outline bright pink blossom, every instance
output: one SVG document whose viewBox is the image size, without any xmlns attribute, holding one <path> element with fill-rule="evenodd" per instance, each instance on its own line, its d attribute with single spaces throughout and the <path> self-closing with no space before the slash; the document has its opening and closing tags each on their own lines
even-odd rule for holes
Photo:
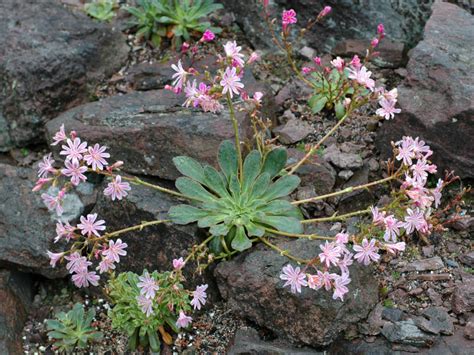
<svg viewBox="0 0 474 355">
<path fill-rule="evenodd" d="M 110 158 L 110 154 L 104 151 L 108 148 L 107 147 L 98 145 L 100 144 L 95 144 L 93 147 L 89 146 L 88 149 L 88 153 L 84 155 L 84 159 L 89 166 L 91 166 L 93 170 L 103 170 L 105 166 L 109 163 L 104 159 Z"/>
<path fill-rule="evenodd" d="M 220 85 L 223 87 L 222 94 L 230 93 L 229 94 L 232 99 L 234 93 L 235 94 L 238 95 L 240 90 L 244 88 L 244 84 L 240 82 L 240 77 L 237 75 L 235 67 L 229 68 L 231 67 L 227 67 L 221 80 Z"/>
<path fill-rule="evenodd" d="M 318 18 L 321 18 L 326 16 L 332 11 L 332 7 L 330 6 L 325 6 L 318 15 Z"/>
<path fill-rule="evenodd" d="M 297 23 L 296 12 L 292 9 L 288 10 L 284 10 L 282 14 L 282 24 L 283 30 L 287 30 L 286 29 L 288 25 Z"/>
<path fill-rule="evenodd" d="M 106 196 L 110 196 L 113 201 L 116 199 L 119 200 L 128 195 L 128 191 L 132 190 L 131 189 L 130 184 L 127 182 L 122 182 L 122 179 L 120 175 L 116 175 L 113 179 L 108 185 L 106 189 L 104 189 L 104 195 Z"/>
<path fill-rule="evenodd" d="M 369 242 L 364 238 L 361 245 L 354 245 L 352 249 L 357 252 L 354 257 L 359 263 L 363 263 L 365 266 L 369 265 L 371 261 L 377 262 L 381 256 L 377 253 L 378 249 L 375 245 L 376 241 L 377 240 L 373 239 Z"/>
<path fill-rule="evenodd" d="M 194 309 L 196 309 L 200 310 L 202 306 L 206 303 L 207 294 L 205 293 L 208 287 L 207 283 L 203 285 L 197 286 L 195 291 L 193 291 L 193 298 L 190 302 Z"/>
<path fill-rule="evenodd" d="M 94 214 L 89 214 L 88 213 L 87 218 L 83 216 L 80 217 L 80 222 L 82 222 L 76 226 L 81 230 L 81 234 L 84 235 L 88 234 L 86 235 L 89 237 L 93 234 L 97 236 L 98 237 L 100 236 L 99 231 L 102 231 L 106 229 L 105 222 L 104 220 L 100 220 L 96 221 L 97 217 L 97 213 Z"/>
<path fill-rule="evenodd" d="M 374 48 L 378 46 L 379 42 L 379 39 L 378 38 L 374 38 L 371 42 L 371 46 Z"/>
<path fill-rule="evenodd" d="M 179 316 L 176 322 L 176 326 L 179 328 L 186 328 L 192 321 L 192 317 L 188 316 L 182 311 L 180 311 Z"/>
<path fill-rule="evenodd" d="M 381 22 L 377 27 L 377 32 L 382 39 L 385 35 L 385 29 L 383 24 Z"/>
<path fill-rule="evenodd" d="M 213 41 L 215 39 L 215 35 L 211 30 L 207 29 L 203 34 L 201 40 L 201 41 L 208 42 Z"/>
<path fill-rule="evenodd" d="M 63 175 L 71 178 L 71 183 L 76 186 L 79 185 L 81 181 L 86 181 L 87 177 L 82 173 L 84 173 L 88 170 L 86 166 L 80 166 L 78 161 L 77 160 L 73 160 L 71 161 L 65 161 L 65 164 L 66 168 L 61 170 L 61 172 Z"/>
<path fill-rule="evenodd" d="M 102 252 L 103 255 L 113 260 L 118 263 L 120 260 L 120 256 L 125 256 L 127 253 L 125 249 L 128 247 L 127 243 L 123 243 L 121 239 L 120 238 L 115 241 L 111 240 L 110 239 L 108 248 Z"/>
<path fill-rule="evenodd" d="M 354 55 L 350 63 L 352 67 L 356 70 L 359 70 L 362 66 L 360 59 L 357 55 Z"/>
<path fill-rule="evenodd" d="M 148 271 L 145 271 L 143 275 L 139 277 L 140 282 L 136 285 L 140 288 L 140 294 L 146 296 L 144 297 L 152 299 L 156 296 L 156 291 L 159 290 L 159 287 L 154 278 L 153 278 L 149 275 Z"/>
</svg>

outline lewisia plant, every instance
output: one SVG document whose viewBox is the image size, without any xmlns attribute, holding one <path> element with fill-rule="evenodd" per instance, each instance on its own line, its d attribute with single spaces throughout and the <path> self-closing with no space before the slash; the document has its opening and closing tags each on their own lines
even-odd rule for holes
<svg viewBox="0 0 474 355">
<path fill-rule="evenodd" d="M 168 220 L 147 221 L 119 230 L 109 231 L 106 222 L 96 214 L 81 216 L 77 225 L 57 221 L 55 241 L 65 240 L 71 248 L 61 252 L 48 252 L 52 267 L 64 262 L 76 287 L 98 286 L 102 275 L 107 275 L 106 291 L 114 305 L 110 313 L 113 327 L 129 333 L 131 350 L 141 345 L 156 351 L 160 345 L 160 339 L 169 344 L 173 341 L 166 329 L 176 332 L 192 323 L 191 310 L 199 310 L 206 302 L 208 285 L 200 285 L 194 290 L 187 290 L 182 286 L 185 279 L 182 268 L 191 260 L 196 261 L 200 272 L 211 261 L 224 260 L 257 244 L 262 244 L 288 258 L 289 262 L 276 277 L 296 295 L 306 288 L 332 292 L 334 298 L 343 301 L 351 281 L 350 270 L 354 263 L 368 266 L 379 261 L 383 252 L 395 256 L 405 250 L 407 241 L 413 234 L 425 239 L 435 230 L 441 230 L 453 220 L 442 219 L 460 202 L 460 194 L 444 208 L 440 208 L 443 189 L 457 178 L 450 174 L 438 181 L 435 187 L 429 187 L 430 176 L 438 171 L 430 159 L 433 153 L 421 138 L 404 137 L 393 144 L 394 158 L 387 163 L 387 176 L 379 180 L 302 200 L 292 200 L 291 195 L 300 183 L 297 172 L 354 111 L 373 100 L 381 103 L 375 114 L 389 119 L 401 110 L 395 108 L 397 91 L 376 87 L 368 69 L 356 57 L 347 65 L 341 57 L 333 60 L 330 67 L 321 67 L 321 61 L 315 57 L 315 68 L 295 71 L 301 80 L 312 84 L 318 98 L 310 100 L 311 108 L 324 97 L 324 104 L 317 104 L 320 110 L 336 108 L 340 118 L 331 130 L 318 142 L 311 145 L 302 159 L 291 165 L 287 165 L 287 153 L 285 147 L 277 147 L 265 136 L 269 125 L 260 115 L 263 92 L 248 93 L 242 80 L 244 73 L 259 57 L 255 52 L 247 56 L 234 40 L 224 43 L 213 73 L 200 71 L 184 63 L 194 63 L 201 47 L 216 39 L 210 30 L 192 47 L 186 43 L 182 47 L 179 60 L 173 66 L 172 84 L 167 89 L 185 96 L 183 106 L 218 114 L 226 109 L 233 124 L 234 142 L 223 141 L 218 152 L 218 168 L 183 156 L 174 158 L 174 163 L 183 176 L 176 180 L 177 191 L 158 186 L 121 172 L 122 162 L 111 162 L 107 147 L 82 141 L 74 131 L 66 133 L 64 125 L 54 136 L 52 146 L 59 146 L 63 161 L 58 165 L 49 153 L 39 165 L 38 180 L 33 191 L 46 190 L 41 196 L 48 208 L 60 218 L 65 195 L 88 179 L 89 174 L 103 175 L 109 182 L 103 193 L 112 200 L 126 199 L 133 185 L 143 185 L 178 197 L 188 203 L 171 207 Z M 115 267 L 127 254 L 127 245 L 119 238 L 122 234 L 162 223 L 195 224 L 207 231 L 207 236 L 199 245 L 193 246 L 186 257 L 174 260 L 170 271 L 114 274 Z M 364 189 L 368 189 L 378 185 L 390 185 L 392 189 L 390 202 L 383 206 L 368 206 L 362 210 L 320 218 L 304 219 L 299 206 Z M 355 235 L 342 231 L 333 237 L 304 233 L 305 225 L 324 222 L 343 221 L 350 217 L 368 215 L 368 220 Z M 286 51 L 290 66 L 296 68 L 289 41 L 291 26 L 297 23 L 297 14 L 291 9 L 282 14 L 281 42 L 276 36 L 274 29 L 275 21 L 268 21 L 275 40 Z M 280 248 L 275 241 L 280 238 L 300 238 L 314 240 L 314 258 L 305 260 Z M 255 149 L 244 156 L 236 116 L 236 110 L 246 111 L 253 122 Z M 378 37 L 372 41 L 365 61 L 373 55 L 375 48 L 384 35 L 383 26 L 378 25 Z M 315 21 L 321 21 L 332 9 L 325 7 Z M 318 89 L 328 86 L 332 88 L 330 94 Z M 265 15 L 268 20 L 267 4 L 264 0 Z"/>
</svg>

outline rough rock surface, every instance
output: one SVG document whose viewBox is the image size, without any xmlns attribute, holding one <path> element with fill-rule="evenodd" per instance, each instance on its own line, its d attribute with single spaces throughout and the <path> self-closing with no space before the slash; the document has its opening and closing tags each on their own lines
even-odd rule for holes
<svg viewBox="0 0 474 355">
<path fill-rule="evenodd" d="M 283 282 L 279 278 L 282 267 L 288 263 L 288 259 L 271 250 L 258 247 L 252 251 L 242 254 L 231 261 L 220 263 L 216 268 L 215 273 L 220 291 L 222 296 L 236 313 L 255 322 L 260 326 L 270 329 L 277 335 L 293 342 L 316 346 L 327 345 L 349 326 L 365 318 L 378 300 L 378 288 L 376 280 L 371 276 L 371 269 L 357 265 L 351 269 L 351 283 L 344 302 L 334 301 L 331 293 L 324 290 L 316 291 L 304 288 L 301 294 L 292 294 L 289 288 L 283 288 Z M 318 249 L 318 242 L 305 240 L 279 243 L 280 247 L 304 258 L 314 257 Z"/>
<path fill-rule="evenodd" d="M 136 92 L 125 95 L 119 95 L 77 107 L 64 113 L 46 125 L 47 135 L 51 137 L 64 122 L 66 130 L 75 130 L 79 137 L 91 144 L 98 143 L 108 146 L 112 158 L 125 162 L 123 169 L 130 173 L 150 175 L 168 179 L 175 179 L 180 175 L 172 163 L 172 157 L 186 155 L 212 164 L 216 164 L 216 156 L 219 144 L 226 139 L 233 139 L 232 124 L 228 113 L 214 114 L 182 107 L 183 98 L 167 90 L 155 90 L 157 91 Z M 242 140 L 249 136 L 250 127 L 244 115 L 239 115 Z"/>
<path fill-rule="evenodd" d="M 469 281 L 455 287 L 453 294 L 452 299 L 452 309 L 456 314 L 460 314 L 469 312 L 474 311 L 474 280 Z"/>
<path fill-rule="evenodd" d="M 14 271 L 4 270 L 0 269 L 0 349 L 2 354 L 10 354 L 14 355 L 23 353 L 21 334 L 24 324 L 27 318 L 33 295 L 32 281 L 29 275 Z"/>
<path fill-rule="evenodd" d="M 27 0 L 23 1 L 7 0 L 0 3 L 0 31 L 2 35 L 0 41 L 0 102 L 0 151 L 4 151 L 14 146 L 22 146 L 40 141 L 42 137 L 42 130 L 44 123 L 66 109 L 89 100 L 91 85 L 110 75 L 121 67 L 127 59 L 128 49 L 123 35 L 113 30 L 107 25 L 91 19 L 81 11 L 72 12 L 55 0 Z"/>
<path fill-rule="evenodd" d="M 376 34 L 376 24 L 384 22 L 388 38 L 406 43 L 410 45 L 416 42 L 420 37 L 424 23 L 429 14 L 430 7 L 432 0 L 424 2 L 409 0 L 401 2 L 380 1 L 376 0 L 354 1 L 328 0 L 324 2 L 313 0 L 290 1 L 286 0 L 275 0 L 270 8 L 272 18 L 277 17 L 277 30 L 281 30 L 281 10 L 293 8 L 297 12 L 298 20 L 298 29 L 303 28 L 309 20 L 314 19 L 323 6 L 330 5 L 333 9 L 332 13 L 320 24 L 316 24 L 305 37 L 310 47 L 317 48 L 318 52 L 330 50 L 337 43 L 345 39 L 370 39 Z M 273 43 L 269 39 L 270 34 L 260 9 L 254 6 L 248 6 L 247 2 L 226 0 L 220 0 L 224 5 L 225 9 L 234 12 L 236 20 L 248 38 L 256 48 L 269 47 Z"/>
<path fill-rule="evenodd" d="M 50 267 L 46 250 L 57 251 L 62 245 L 52 245 L 55 234 L 55 223 L 54 218 L 43 203 L 40 197 L 41 193 L 35 193 L 31 191 L 34 185 L 36 177 L 35 171 L 25 168 L 18 168 L 0 163 L 0 266 L 13 266 L 19 270 L 41 274 L 49 278 L 63 277 L 66 273 L 63 269 Z M 81 196 L 74 193 L 69 194 L 65 207 L 69 221 L 79 217 L 84 211 L 90 209 L 90 201 L 94 199 L 94 192 L 92 187 Z"/>
<path fill-rule="evenodd" d="M 474 135 L 474 78 L 471 74 L 474 70 L 474 53 L 469 43 L 474 43 L 474 16 L 457 6 L 443 2 L 438 2 L 433 5 L 433 13 L 426 25 L 423 40 L 410 52 L 410 58 L 407 68 L 408 76 L 399 88 L 399 102 L 402 113 L 392 121 L 384 122 L 377 138 L 377 146 L 386 156 L 390 155 L 388 141 L 399 140 L 403 135 L 420 136 L 434 149 L 433 161 L 438 164 L 441 173 L 446 169 L 453 170 L 463 178 L 474 178 L 474 152 L 469 143 Z"/>
<path fill-rule="evenodd" d="M 172 260 L 181 257 L 186 257 L 191 247 L 200 243 L 201 239 L 197 226 L 194 224 L 183 226 L 171 224 L 162 224 L 147 227 L 139 231 L 129 232 L 118 237 L 128 244 L 126 256 L 122 258 L 117 267 L 117 271 L 132 271 L 141 274 L 145 268 L 150 271 L 156 270 L 163 271 L 172 270 Z M 99 217 L 107 222 L 107 231 L 113 231 L 139 224 L 146 221 L 161 220 L 167 219 L 167 212 L 171 206 L 183 202 L 167 194 L 142 186 L 132 185 L 132 189 L 127 197 L 120 201 L 113 201 L 108 197 L 100 196 L 92 213 L 97 213 Z M 204 276 L 192 275 L 196 264 L 189 263 L 185 268 L 185 274 L 191 276 L 191 287 L 197 284 L 213 282 L 208 272 L 204 273 Z"/>
<path fill-rule="evenodd" d="M 291 144 L 296 143 L 302 140 L 308 136 L 313 130 L 311 125 L 305 121 L 299 120 L 295 118 L 289 120 L 285 125 L 279 126 L 273 129 L 273 133 L 277 136 L 279 141 L 284 144 Z"/>
<path fill-rule="evenodd" d="M 392 324 L 390 323 L 385 324 L 382 329 L 382 333 L 390 342 L 395 343 L 399 343 L 419 347 L 428 347 L 432 345 L 434 341 L 434 338 L 420 330 L 412 319 L 409 319 L 405 321 L 400 321 Z"/>
</svg>

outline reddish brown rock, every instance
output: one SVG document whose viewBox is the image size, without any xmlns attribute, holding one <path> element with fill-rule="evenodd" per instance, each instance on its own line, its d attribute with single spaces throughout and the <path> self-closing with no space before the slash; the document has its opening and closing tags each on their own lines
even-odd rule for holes
<svg viewBox="0 0 474 355">
<path fill-rule="evenodd" d="M 456 314 L 460 314 L 473 311 L 474 309 L 474 281 L 470 281 L 455 287 L 452 297 L 452 309 Z"/>
</svg>

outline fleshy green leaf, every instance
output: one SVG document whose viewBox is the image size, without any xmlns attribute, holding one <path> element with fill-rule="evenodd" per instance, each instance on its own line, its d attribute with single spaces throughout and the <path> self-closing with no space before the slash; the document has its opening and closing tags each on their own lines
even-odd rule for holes
<svg viewBox="0 0 474 355">
<path fill-rule="evenodd" d="M 245 227 L 247 231 L 249 236 L 251 236 L 262 237 L 265 233 L 265 229 L 262 227 L 255 224 L 251 222 L 247 222 L 249 223 L 246 223 Z"/>
<path fill-rule="evenodd" d="M 303 232 L 303 227 L 299 219 L 293 217 L 277 216 L 267 216 L 263 219 L 258 219 L 259 223 L 270 226 L 277 230 L 289 233 L 296 233 L 298 234 Z"/>
<path fill-rule="evenodd" d="M 268 214 L 276 215 L 285 214 L 285 212 L 291 211 L 292 209 L 297 208 L 288 201 L 279 199 L 280 200 L 275 200 L 268 202 L 263 206 L 258 208 L 258 210 L 264 212 Z"/>
<path fill-rule="evenodd" d="M 226 183 L 223 177 L 217 170 L 210 166 L 206 166 L 204 169 L 204 174 L 205 182 L 206 186 L 214 191 L 222 197 L 230 196 L 226 188 Z"/>
<path fill-rule="evenodd" d="M 204 202 L 207 201 L 215 201 L 217 197 L 213 195 L 208 191 L 200 184 L 194 180 L 187 177 L 181 177 L 177 179 L 175 184 L 178 190 L 184 195 L 196 200 Z"/>
<path fill-rule="evenodd" d="M 269 201 L 281 197 L 287 196 L 296 189 L 300 182 L 300 178 L 294 175 L 287 175 L 280 178 L 270 186 L 264 194 L 263 198 Z"/>
<path fill-rule="evenodd" d="M 267 154 L 262 170 L 262 173 L 265 172 L 269 174 L 271 179 L 277 175 L 285 166 L 287 161 L 287 150 L 284 148 L 276 148 Z"/>
<path fill-rule="evenodd" d="M 308 103 L 311 108 L 313 113 L 317 113 L 321 111 L 325 106 L 328 101 L 328 99 L 326 96 L 322 96 L 316 95 L 310 99 Z"/>
<path fill-rule="evenodd" d="M 336 117 L 337 119 L 341 119 L 344 116 L 345 112 L 345 108 L 341 100 L 335 104 L 335 111 Z"/>
<path fill-rule="evenodd" d="M 235 236 L 232 241 L 231 246 L 234 249 L 240 251 L 246 250 L 252 246 L 252 242 L 249 239 L 245 233 L 244 227 L 242 226 L 238 226 L 236 232 Z"/>
<path fill-rule="evenodd" d="M 219 214 L 217 215 L 208 215 L 198 220 L 198 226 L 201 228 L 206 228 L 217 224 L 222 222 L 226 219 L 227 215 L 225 214 Z"/>
<path fill-rule="evenodd" d="M 267 173 L 262 173 L 256 180 L 252 188 L 252 196 L 255 200 L 256 199 L 263 195 L 267 190 L 270 184 L 270 179 L 271 181 L 270 175 Z"/>
<path fill-rule="evenodd" d="M 216 236 L 223 236 L 227 235 L 229 231 L 229 227 L 225 224 L 221 223 L 223 224 L 219 224 L 211 226 L 209 230 L 210 234 Z"/>
<path fill-rule="evenodd" d="M 232 174 L 237 175 L 238 167 L 238 161 L 236 149 L 234 145 L 231 141 L 226 140 L 221 143 L 219 148 L 218 157 L 219 166 L 228 180 Z"/>
<path fill-rule="evenodd" d="M 261 167 L 261 156 L 260 152 L 254 150 L 249 153 L 245 159 L 243 167 L 243 175 L 242 192 L 247 191 L 253 183 L 257 176 L 259 175 Z"/>
<path fill-rule="evenodd" d="M 168 214 L 171 219 L 173 223 L 183 225 L 195 222 L 201 218 L 205 217 L 207 215 L 206 211 L 205 211 L 193 206 L 181 204 L 181 205 L 172 206 L 169 210 Z"/>
<path fill-rule="evenodd" d="M 199 162 L 192 158 L 185 156 L 180 156 L 173 158 L 173 162 L 178 171 L 183 175 L 202 183 L 205 181 L 204 170 L 202 166 Z"/>
</svg>

